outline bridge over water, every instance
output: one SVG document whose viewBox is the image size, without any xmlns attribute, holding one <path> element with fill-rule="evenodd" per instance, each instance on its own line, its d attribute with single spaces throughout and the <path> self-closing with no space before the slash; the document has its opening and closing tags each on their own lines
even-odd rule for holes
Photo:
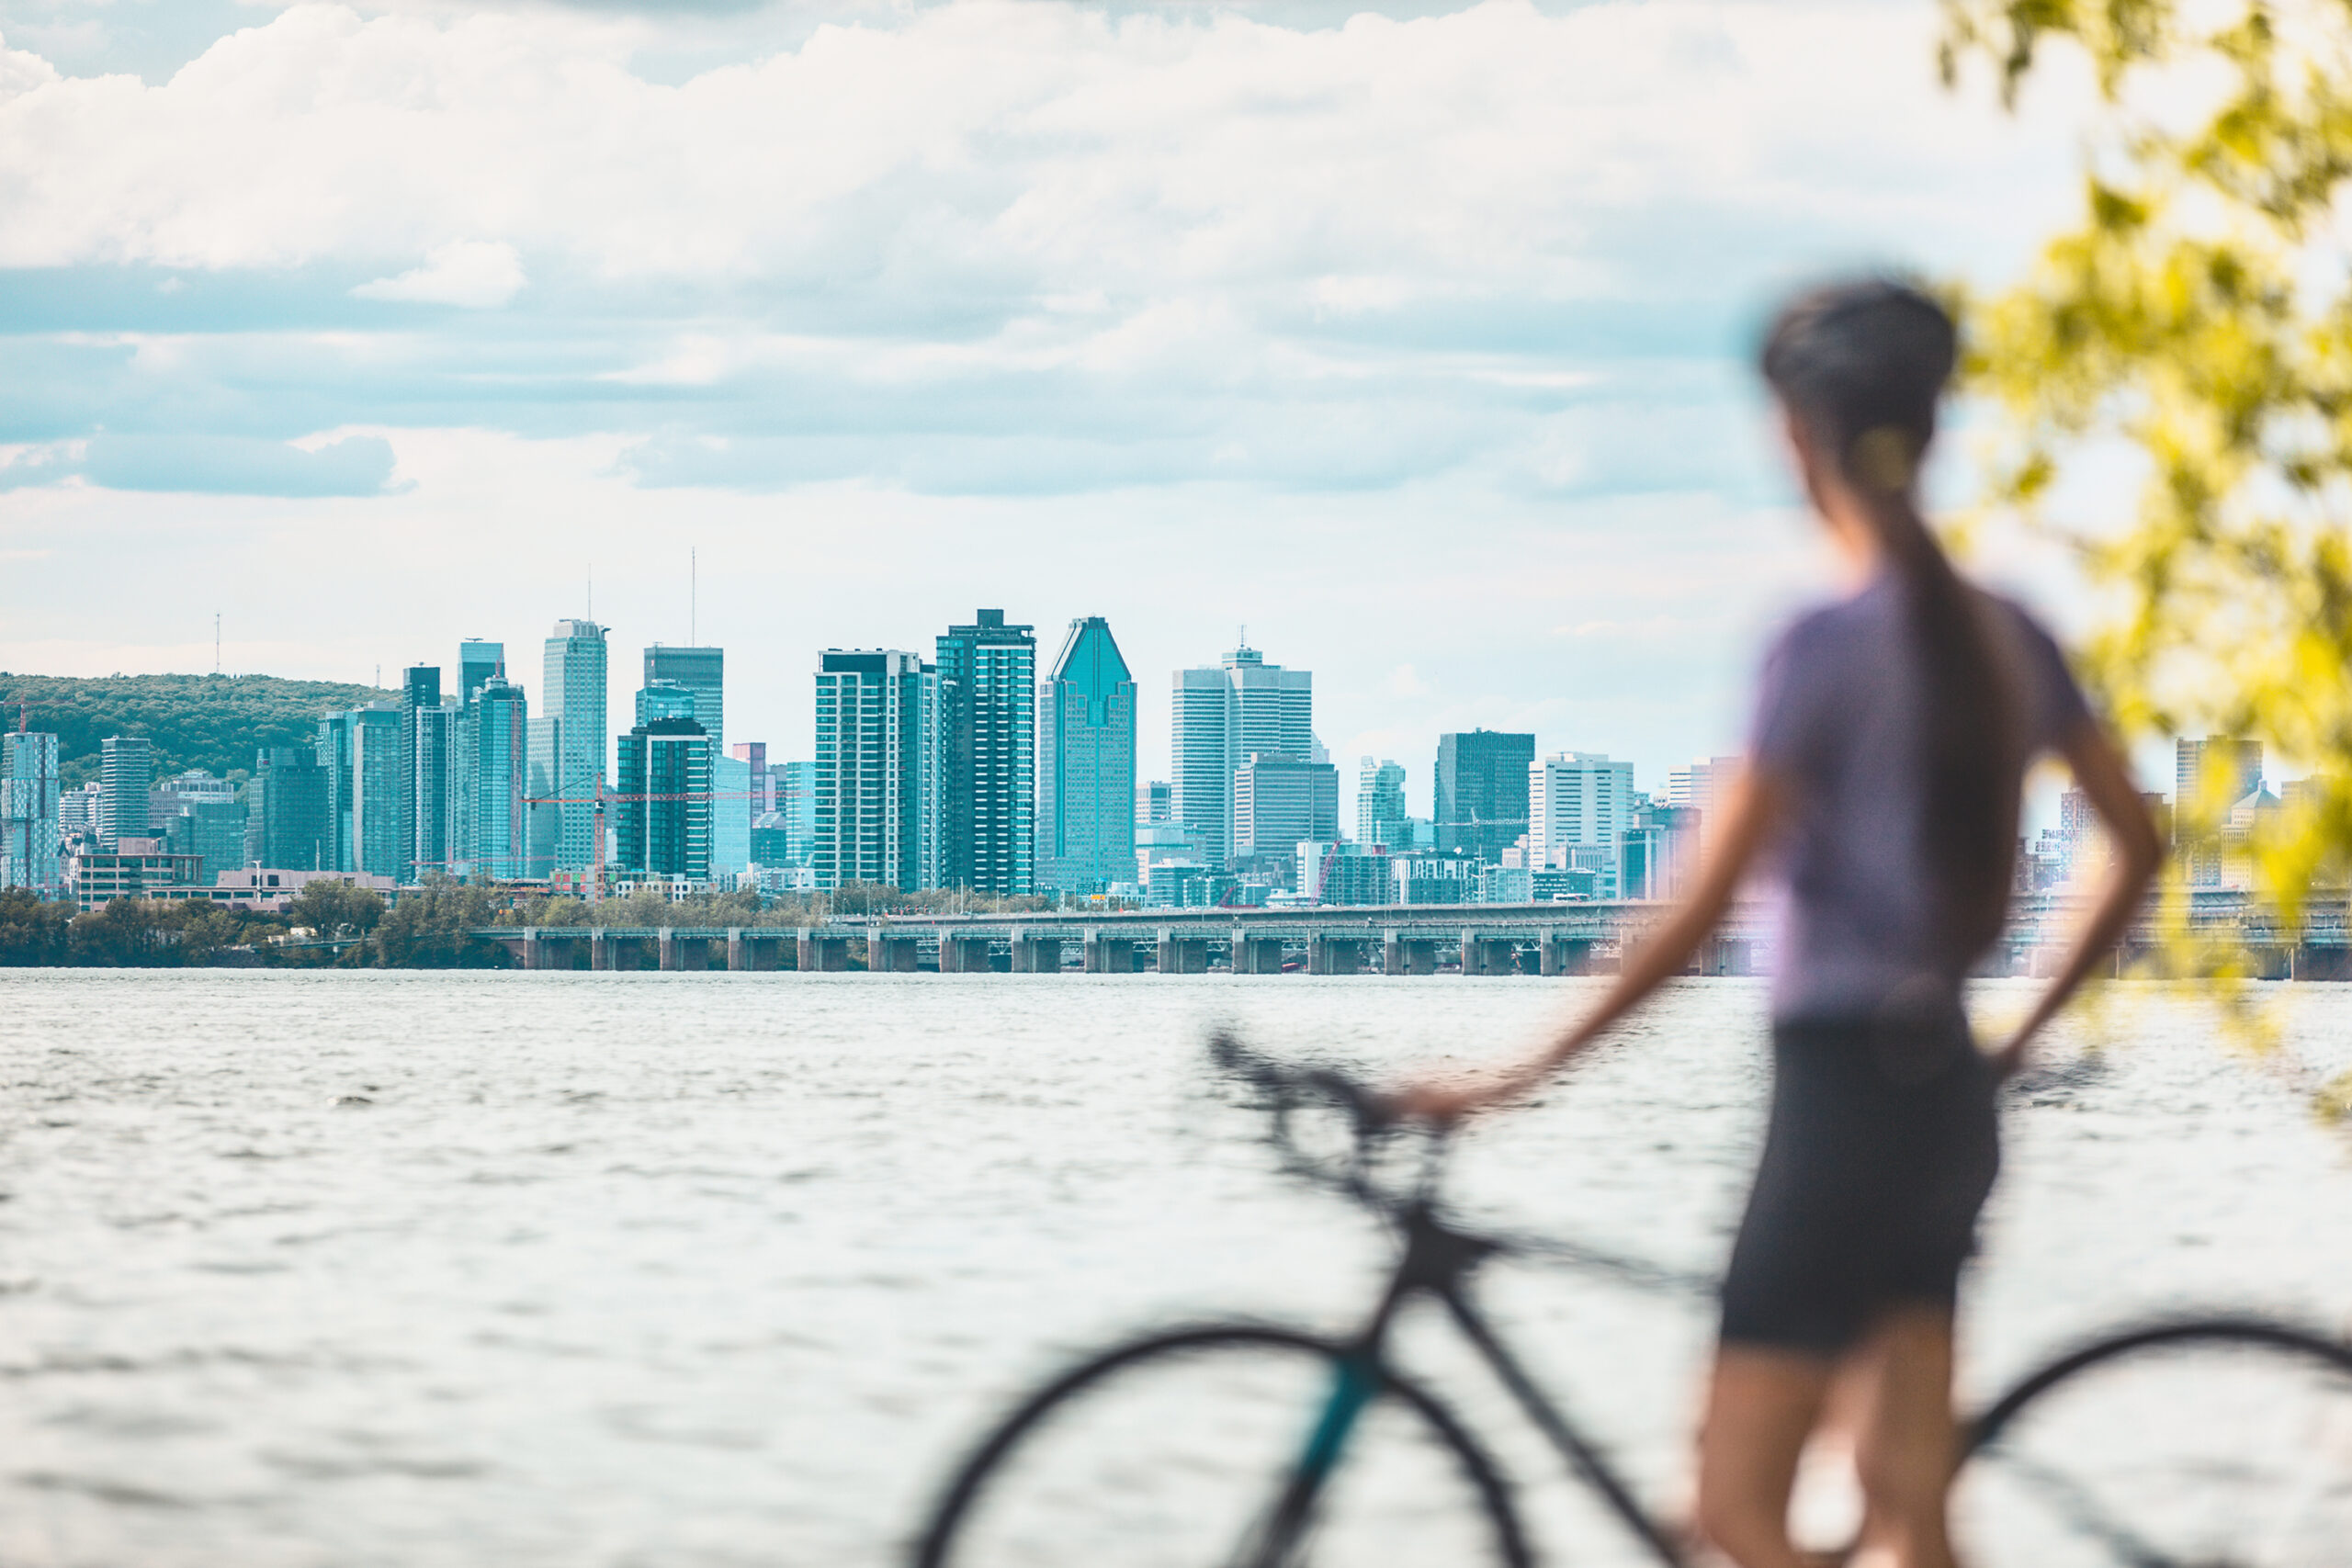
<svg viewBox="0 0 2352 1568">
<path fill-rule="evenodd" d="M 1665 919 L 1672 907 L 1657 903 L 1571 902 L 1544 904 L 1167 909 L 982 915 L 936 914 L 861 917 L 807 926 L 689 927 L 496 927 L 473 933 L 503 945 L 526 969 L 849 969 L 857 953 L 869 972 L 1139 973 L 1350 974 L 1577 975 L 1613 970 L 1623 944 Z M 2263 978 L 2352 979 L 2343 905 L 2310 912 L 2291 928 L 2240 894 L 2213 891 L 2192 898 L 2189 919 L 2199 932 L 2242 946 Z M 2080 896 L 2048 894 L 2021 898 L 2011 928 L 1985 967 L 1989 974 L 2046 973 L 2080 911 Z M 1700 953 L 1693 973 L 1754 975 L 1769 965 L 1770 907 L 1743 900 Z M 2144 926 L 2126 940 L 2118 962 L 2155 941 Z"/>
</svg>

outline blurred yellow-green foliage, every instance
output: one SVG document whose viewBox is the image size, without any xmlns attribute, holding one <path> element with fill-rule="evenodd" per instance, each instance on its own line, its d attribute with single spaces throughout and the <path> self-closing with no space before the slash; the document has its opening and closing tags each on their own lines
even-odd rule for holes
<svg viewBox="0 0 2352 1568">
<path fill-rule="evenodd" d="M 1988 63 L 2009 99 L 2058 49 L 2082 52 L 2100 92 L 2078 222 L 2049 241 L 2016 288 L 1966 303 L 1968 390 L 1997 412 L 1988 499 L 2075 551 L 2101 603 L 2098 627 L 2082 651 L 2085 673 L 2129 738 L 2230 734 L 2261 740 L 2269 757 L 2314 779 L 2251 825 L 2237 853 L 2290 922 L 2319 897 L 2339 904 L 2352 834 L 2352 6 L 2185 6 L 2159 0 L 1947 0 L 1946 79 Z M 2229 828 L 2230 791 L 2217 768 L 2206 789 L 2175 804 L 2180 842 L 2216 841 Z M 2227 962 L 2208 949 L 2198 967 Z"/>
</svg>

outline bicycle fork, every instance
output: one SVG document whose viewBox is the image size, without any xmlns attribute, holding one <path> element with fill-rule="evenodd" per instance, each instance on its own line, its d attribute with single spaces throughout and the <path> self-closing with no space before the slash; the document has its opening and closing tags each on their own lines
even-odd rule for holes
<svg viewBox="0 0 2352 1568">
<path fill-rule="evenodd" d="M 1231 1568 L 1290 1568 L 1312 1531 L 1316 1508 L 1325 1485 L 1339 1464 L 1361 1416 L 1384 1385 L 1383 1358 L 1385 1337 L 1398 1307 L 1415 1290 L 1430 1288 L 1430 1269 L 1417 1265 L 1410 1247 L 1407 1259 L 1364 1330 L 1337 1364 L 1329 1393 L 1300 1455 L 1272 1509 L 1250 1528 L 1231 1562 Z"/>
</svg>

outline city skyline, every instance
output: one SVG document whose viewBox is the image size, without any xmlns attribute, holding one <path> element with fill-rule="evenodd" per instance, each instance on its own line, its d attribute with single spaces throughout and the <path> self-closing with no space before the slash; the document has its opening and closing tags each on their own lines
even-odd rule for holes
<svg viewBox="0 0 2352 1568">
<path fill-rule="evenodd" d="M 803 650 L 930 635 L 985 601 L 1039 626 L 1103 615 L 1140 678 L 1139 773 L 1167 774 L 1158 672 L 1211 660 L 1243 624 L 1319 676 L 1322 738 L 1336 758 L 1423 756 L 1438 733 L 1487 728 L 1633 759 L 1645 776 L 1730 748 L 1761 639 L 1821 580 L 1747 367 L 1757 315 L 1791 279 L 1866 260 L 1995 281 L 2075 199 L 2072 99 L 2042 85 L 2009 117 L 1988 89 L 1935 85 L 1932 18 L 1842 7 L 1416 7 L 1393 18 L 1276 2 L 1237 15 L 944 5 L 892 11 L 815 6 L 604 20 L 570 6 L 479 16 L 230 8 L 156 34 L 142 7 L 110 7 L 80 30 L 12 22 L 6 112 L 43 129 L 0 143 L 0 161 L 40 153 L 0 251 L 0 333 L 43 398 L 0 404 L 0 668 L 69 673 L 213 669 L 215 613 L 224 669 L 363 681 L 472 635 L 503 640 L 513 682 L 556 616 L 593 617 L 624 641 L 729 648 L 727 732 L 808 757 Z M 388 171 L 364 202 L 313 182 L 344 157 Z M 2073 607 L 2064 570 L 2026 560 L 2032 598 L 2064 624 Z M 1826 137 L 1833 115 L 1862 114 L 1880 132 L 1867 149 Z M 1170 144 L 1159 114 L 1227 129 Z M 299 102 L 251 87 L 276 79 L 320 85 Z M 350 573 L 352 539 L 398 540 Z M 612 712 L 635 688 L 615 660 Z"/>
</svg>

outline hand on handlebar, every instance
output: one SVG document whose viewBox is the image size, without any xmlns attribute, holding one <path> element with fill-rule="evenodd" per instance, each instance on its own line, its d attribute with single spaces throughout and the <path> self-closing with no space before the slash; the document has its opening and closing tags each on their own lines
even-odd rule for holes
<svg viewBox="0 0 2352 1568">
<path fill-rule="evenodd" d="M 1474 1077 L 1456 1073 L 1416 1078 L 1385 1092 L 1382 1098 L 1392 1114 L 1399 1119 L 1421 1122 L 1439 1128 L 1452 1125 L 1509 1095 L 1510 1089 L 1488 1077 Z"/>
</svg>

